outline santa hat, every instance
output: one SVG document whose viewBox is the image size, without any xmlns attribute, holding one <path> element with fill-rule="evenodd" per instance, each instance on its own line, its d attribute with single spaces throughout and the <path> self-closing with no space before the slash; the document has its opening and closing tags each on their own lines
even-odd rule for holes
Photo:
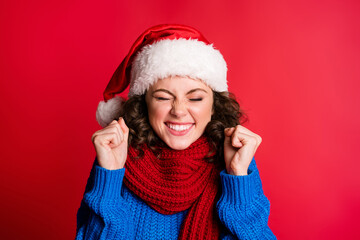
<svg viewBox="0 0 360 240">
<path fill-rule="evenodd" d="M 99 103 L 96 114 L 96 118 L 99 124 L 103 127 L 107 126 L 111 121 L 118 118 L 123 104 L 125 100 L 115 95 L 124 91 L 130 84 L 129 96 L 144 94 L 149 87 L 159 79 L 166 78 L 172 76 L 185 76 L 196 79 L 200 79 L 215 91 L 222 92 L 227 90 L 227 67 L 224 59 L 220 52 L 213 47 L 198 30 L 188 26 L 176 24 L 164 24 L 151 27 L 141 34 L 132 46 L 129 52 L 114 73 L 103 94 L 104 100 Z"/>
</svg>

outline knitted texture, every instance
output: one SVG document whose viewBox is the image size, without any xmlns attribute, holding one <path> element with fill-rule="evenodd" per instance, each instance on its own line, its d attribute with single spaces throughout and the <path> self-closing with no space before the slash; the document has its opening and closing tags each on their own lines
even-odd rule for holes
<svg viewBox="0 0 360 240">
<path fill-rule="evenodd" d="M 182 224 L 188 212 L 188 210 L 169 215 L 165 215 L 156 211 L 137 196 L 123 184 L 123 178 L 125 174 L 125 168 L 117 170 L 109 170 L 99 167 L 95 159 L 94 165 L 91 171 L 85 190 L 84 196 L 77 214 L 77 225 L 76 240 L 115 239 L 140 239 L 144 240 L 157 239 L 178 239 Z M 222 188 L 221 196 L 217 204 L 216 212 L 223 224 L 219 239 L 239 239 L 243 240 L 248 239 L 256 240 L 277 239 L 267 225 L 270 209 L 270 205 L 268 200 L 263 193 L 260 177 L 256 165 L 254 158 L 249 166 L 248 175 L 244 176 L 233 176 L 228 174 L 224 171 L 220 172 Z"/>
<path fill-rule="evenodd" d="M 218 177 L 220 172 L 215 164 L 208 162 L 205 158 L 210 151 L 210 146 L 206 138 L 202 136 L 185 150 L 174 150 L 166 146 L 159 148 L 160 156 L 156 156 L 146 145 L 141 146 L 144 153 L 143 157 L 139 158 L 137 152 L 134 148 L 130 147 L 125 167 L 129 171 L 126 171 L 124 182 L 127 187 L 154 209 L 160 213 L 165 214 L 172 214 L 190 209 L 183 223 L 180 235 L 180 239 L 218 239 L 220 223 L 218 217 L 214 213 L 216 201 L 215 198 L 219 188 L 220 179 Z"/>
</svg>

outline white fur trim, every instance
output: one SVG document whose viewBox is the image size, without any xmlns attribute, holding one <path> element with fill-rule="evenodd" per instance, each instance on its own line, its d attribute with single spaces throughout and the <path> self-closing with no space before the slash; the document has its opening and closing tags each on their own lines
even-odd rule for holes
<svg viewBox="0 0 360 240">
<path fill-rule="evenodd" d="M 106 102 L 104 101 L 100 101 L 97 108 L 96 115 L 96 119 L 99 124 L 103 127 L 105 127 L 109 124 L 114 120 L 119 118 L 123 103 L 124 103 L 124 99 L 119 96 L 113 97 L 115 98 L 110 99 Z"/>
<path fill-rule="evenodd" d="M 167 39 L 144 46 L 136 56 L 132 64 L 130 87 L 129 96 L 142 94 L 154 83 L 159 79 L 177 75 L 182 76 L 187 76 L 196 79 L 200 79 L 214 90 L 220 92 L 227 91 L 227 68 L 225 60 L 219 51 L 215 49 L 212 44 L 208 45 L 204 42 L 193 39 L 185 39 L 181 38 L 172 40 Z"/>
</svg>

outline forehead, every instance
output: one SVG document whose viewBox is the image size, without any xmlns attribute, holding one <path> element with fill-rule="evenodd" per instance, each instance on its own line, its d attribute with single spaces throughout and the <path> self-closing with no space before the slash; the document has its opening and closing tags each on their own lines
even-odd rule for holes
<svg viewBox="0 0 360 240">
<path fill-rule="evenodd" d="M 173 76 L 172 77 L 164 78 L 165 79 L 160 79 L 153 84 L 149 89 L 150 91 L 154 91 L 158 89 L 164 89 L 176 92 L 187 92 L 193 89 L 200 88 L 210 93 L 211 92 L 211 88 L 206 85 L 205 83 L 200 80 L 187 77 Z"/>
</svg>

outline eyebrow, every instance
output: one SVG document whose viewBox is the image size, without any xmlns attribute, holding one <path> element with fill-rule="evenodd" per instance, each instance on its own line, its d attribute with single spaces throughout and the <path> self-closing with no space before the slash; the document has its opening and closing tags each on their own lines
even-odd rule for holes
<svg viewBox="0 0 360 240">
<path fill-rule="evenodd" d="M 173 96 L 175 96 L 173 93 L 168 90 L 164 89 L 160 88 L 162 89 L 158 89 L 154 91 L 153 90 L 153 94 L 157 92 L 165 92 Z M 190 94 L 197 91 L 202 91 L 206 93 L 207 93 L 207 91 L 201 88 L 196 88 L 194 89 L 193 89 L 187 92 L 186 95 Z"/>
</svg>

